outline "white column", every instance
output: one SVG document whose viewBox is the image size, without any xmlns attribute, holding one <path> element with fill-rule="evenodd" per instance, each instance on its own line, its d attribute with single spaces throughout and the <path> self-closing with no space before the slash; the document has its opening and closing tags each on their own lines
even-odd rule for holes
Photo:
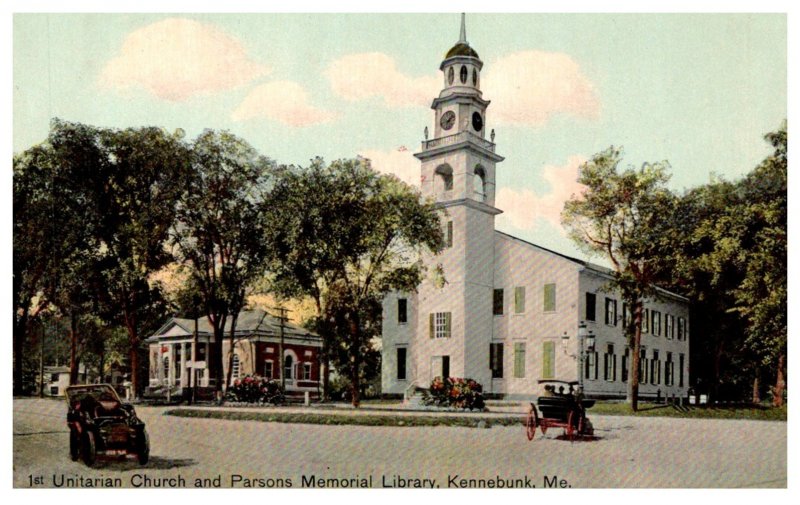
<svg viewBox="0 0 800 505">
<path fill-rule="evenodd" d="M 169 386 L 171 387 L 175 385 L 176 369 L 176 346 L 174 343 L 170 343 L 169 366 Z"/>
<path fill-rule="evenodd" d="M 187 385 L 186 369 L 187 355 L 186 343 L 180 343 L 181 348 L 180 371 L 180 375 L 181 387 L 186 387 Z"/>
</svg>

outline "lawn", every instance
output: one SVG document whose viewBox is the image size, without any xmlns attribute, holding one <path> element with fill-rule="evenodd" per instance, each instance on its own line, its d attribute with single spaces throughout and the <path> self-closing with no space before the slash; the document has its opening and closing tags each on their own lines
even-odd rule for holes
<svg viewBox="0 0 800 505">
<path fill-rule="evenodd" d="M 670 417 L 716 419 L 743 419 L 754 420 L 787 421 L 787 405 L 779 408 L 762 405 L 734 405 L 730 406 L 722 405 L 686 406 L 682 407 L 663 404 L 639 403 L 639 411 L 634 413 L 628 404 L 619 402 L 602 402 L 598 401 L 596 405 L 587 411 L 587 415 L 626 415 L 644 417 Z"/>
<path fill-rule="evenodd" d="M 219 419 L 241 421 L 249 421 L 327 425 L 352 425 L 406 427 L 422 427 L 449 426 L 479 428 L 488 428 L 492 426 L 514 426 L 523 424 L 525 418 L 521 415 L 511 415 L 504 417 L 489 417 L 478 414 L 465 416 L 431 415 L 378 415 L 362 413 L 356 414 L 310 413 L 297 413 L 241 410 L 173 409 L 165 411 L 163 415 L 170 415 L 179 417 Z"/>
</svg>

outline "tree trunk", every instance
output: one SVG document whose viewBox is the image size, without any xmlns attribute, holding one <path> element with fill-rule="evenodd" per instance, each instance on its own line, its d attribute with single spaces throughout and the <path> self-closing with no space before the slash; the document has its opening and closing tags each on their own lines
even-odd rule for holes
<svg viewBox="0 0 800 505">
<path fill-rule="evenodd" d="M 13 330 L 13 396 L 19 396 L 24 393 L 23 380 L 23 367 L 24 345 L 27 333 L 29 307 L 26 305 L 18 321 L 15 319 Z"/>
<path fill-rule="evenodd" d="M 761 400 L 759 390 L 759 383 L 758 370 L 753 380 L 752 397 L 752 403 L 758 405 Z"/>
<path fill-rule="evenodd" d="M 70 314 L 70 374 L 69 385 L 77 385 L 79 368 L 78 351 L 78 342 L 77 321 L 73 311 Z"/>
<path fill-rule="evenodd" d="M 228 368 L 225 382 L 226 386 L 231 384 L 233 365 L 233 359 L 235 352 L 235 347 L 234 349 L 235 341 L 235 332 L 237 317 L 233 317 L 231 327 L 229 333 L 229 350 L 227 358 L 228 364 Z M 253 360 L 255 360 L 255 356 L 253 354 Z"/>
<path fill-rule="evenodd" d="M 639 378 L 640 368 L 640 360 L 641 338 L 642 325 L 643 305 L 641 301 L 637 300 L 634 304 L 634 334 L 632 343 L 630 361 L 631 359 L 628 381 L 627 401 L 634 412 L 638 411 Z"/>
<path fill-rule="evenodd" d="M 784 375 L 785 355 L 781 354 L 778 360 L 776 384 L 773 390 L 773 407 L 779 407 L 783 406 L 783 394 L 786 386 Z"/>
<path fill-rule="evenodd" d="M 360 331 L 358 318 L 355 315 L 350 322 L 350 334 L 351 340 L 350 345 L 351 377 L 352 399 L 352 405 L 356 408 L 360 406 L 360 370 L 359 335 Z"/>
</svg>

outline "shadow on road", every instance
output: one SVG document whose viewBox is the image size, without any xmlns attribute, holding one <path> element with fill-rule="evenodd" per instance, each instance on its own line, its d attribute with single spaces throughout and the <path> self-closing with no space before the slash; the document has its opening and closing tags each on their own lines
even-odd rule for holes
<svg viewBox="0 0 800 505">
<path fill-rule="evenodd" d="M 196 465 L 196 460 L 189 458 L 184 459 L 176 458 L 164 458 L 155 456 L 150 458 L 149 462 L 145 465 L 140 465 L 136 459 L 126 458 L 123 462 L 119 458 L 98 456 L 97 460 L 94 466 L 95 469 L 99 469 L 122 472 L 130 471 L 151 470 L 160 470 L 186 467 Z"/>
</svg>

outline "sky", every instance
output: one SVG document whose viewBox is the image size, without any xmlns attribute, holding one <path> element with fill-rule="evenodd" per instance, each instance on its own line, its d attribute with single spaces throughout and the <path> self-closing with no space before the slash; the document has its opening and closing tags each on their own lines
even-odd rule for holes
<svg viewBox="0 0 800 505">
<path fill-rule="evenodd" d="M 371 159 L 375 168 L 417 185 L 420 165 L 415 158 L 426 126 L 433 131 L 431 103 L 444 84 L 438 65 L 459 37 L 460 14 L 18 14 L 13 14 L 13 152 L 20 152 L 46 138 L 51 118 L 115 128 L 154 126 L 184 130 L 190 139 L 206 128 L 231 131 L 280 164 L 307 165 L 317 155 L 329 160 L 362 156 Z M 733 180 L 747 173 L 771 152 L 762 135 L 778 128 L 787 115 L 787 17 L 782 14 L 503 14 L 466 13 L 467 40 L 484 61 L 481 83 L 484 98 L 492 101 L 486 113 L 486 131 L 496 130 L 496 151 L 506 159 L 497 166 L 497 228 L 562 253 L 583 257 L 561 229 L 559 217 L 564 201 L 579 190 L 576 180 L 579 164 L 611 145 L 623 146 L 627 164 L 667 160 L 671 165 L 671 187 L 679 192 L 719 177 Z"/>
</svg>

